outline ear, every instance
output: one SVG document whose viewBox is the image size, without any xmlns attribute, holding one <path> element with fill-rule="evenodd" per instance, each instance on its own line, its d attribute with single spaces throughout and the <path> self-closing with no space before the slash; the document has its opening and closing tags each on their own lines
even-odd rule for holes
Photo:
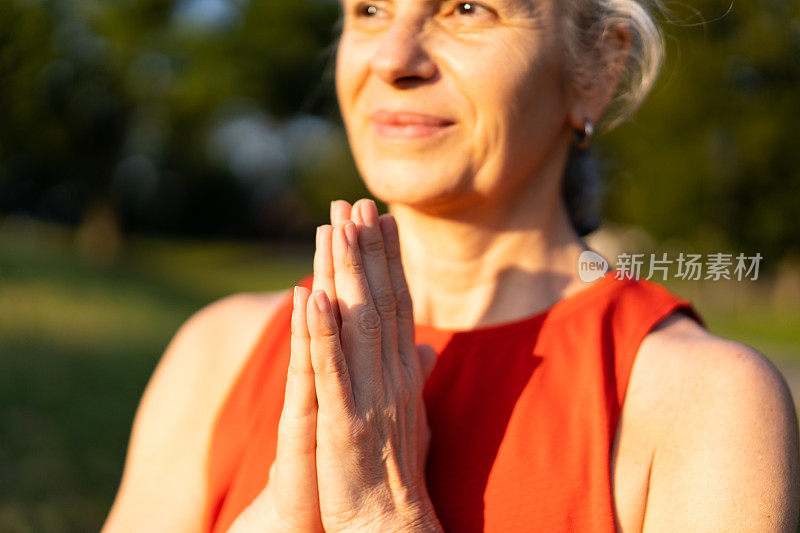
<svg viewBox="0 0 800 533">
<path fill-rule="evenodd" d="M 609 29 L 598 43 L 597 57 L 601 58 L 595 71 L 595 76 L 592 80 L 588 80 L 580 93 L 573 100 L 569 110 L 568 118 L 570 125 L 573 129 L 582 130 L 584 126 L 584 117 L 588 117 L 594 125 L 600 120 L 614 96 L 615 92 L 630 56 L 632 45 L 632 35 L 629 26 L 622 24 L 617 24 Z"/>
</svg>

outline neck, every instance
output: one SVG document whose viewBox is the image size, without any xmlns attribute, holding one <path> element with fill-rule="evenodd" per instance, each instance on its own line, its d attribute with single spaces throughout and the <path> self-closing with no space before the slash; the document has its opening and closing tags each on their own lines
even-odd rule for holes
<svg viewBox="0 0 800 533">
<path fill-rule="evenodd" d="M 415 322 L 441 329 L 466 330 L 517 320 L 541 311 L 584 287 L 577 275 L 578 256 L 586 248 L 571 226 L 558 189 L 560 176 L 539 175 L 527 181 L 523 188 L 507 192 L 506 196 L 494 202 L 435 213 L 403 204 L 390 204 L 389 210 L 396 218 L 400 231 L 401 256 L 414 305 Z M 560 172 L 564 166 L 555 165 L 555 172 Z"/>
</svg>

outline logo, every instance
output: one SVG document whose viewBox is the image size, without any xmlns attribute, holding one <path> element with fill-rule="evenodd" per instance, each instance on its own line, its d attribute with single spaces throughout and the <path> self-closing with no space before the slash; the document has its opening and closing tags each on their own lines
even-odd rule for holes
<svg viewBox="0 0 800 533">
<path fill-rule="evenodd" d="M 604 276 L 609 268 L 608 262 L 600 255 L 592 251 L 586 250 L 580 254 L 578 262 L 578 271 L 580 279 L 586 283 L 592 282 Z"/>
</svg>

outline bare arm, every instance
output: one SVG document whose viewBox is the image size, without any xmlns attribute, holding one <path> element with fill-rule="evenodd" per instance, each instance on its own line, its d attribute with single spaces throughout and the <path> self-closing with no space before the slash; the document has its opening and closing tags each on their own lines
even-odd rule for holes
<svg viewBox="0 0 800 533">
<path fill-rule="evenodd" d="M 652 460 L 643 532 L 688 531 L 795 532 L 797 527 L 800 485 L 797 418 L 789 391 L 781 375 L 762 355 L 747 346 L 715 337 L 688 319 L 682 319 L 674 326 L 654 335 L 647 349 L 658 352 L 662 362 L 659 373 L 662 402 L 671 406 L 672 413 L 655 422 L 659 430 Z"/>
<path fill-rule="evenodd" d="M 201 530 L 207 488 L 206 465 L 213 423 L 228 391 L 265 323 L 272 314 L 284 292 L 263 295 L 247 294 L 234 295 L 215 302 L 197 312 L 181 326 L 159 362 L 144 392 L 135 416 L 120 488 L 102 531 L 108 533 L 135 531 L 194 532 Z"/>
</svg>

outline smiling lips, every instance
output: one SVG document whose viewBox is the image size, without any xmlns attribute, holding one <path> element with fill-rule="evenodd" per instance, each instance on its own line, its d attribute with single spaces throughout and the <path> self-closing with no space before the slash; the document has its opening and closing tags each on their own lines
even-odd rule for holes
<svg viewBox="0 0 800 533">
<path fill-rule="evenodd" d="M 413 139 L 431 136 L 441 132 L 454 124 L 452 120 L 438 116 L 407 111 L 400 111 L 392 112 L 384 109 L 380 109 L 371 115 L 372 121 L 376 132 L 379 136 L 396 139 Z"/>
</svg>

